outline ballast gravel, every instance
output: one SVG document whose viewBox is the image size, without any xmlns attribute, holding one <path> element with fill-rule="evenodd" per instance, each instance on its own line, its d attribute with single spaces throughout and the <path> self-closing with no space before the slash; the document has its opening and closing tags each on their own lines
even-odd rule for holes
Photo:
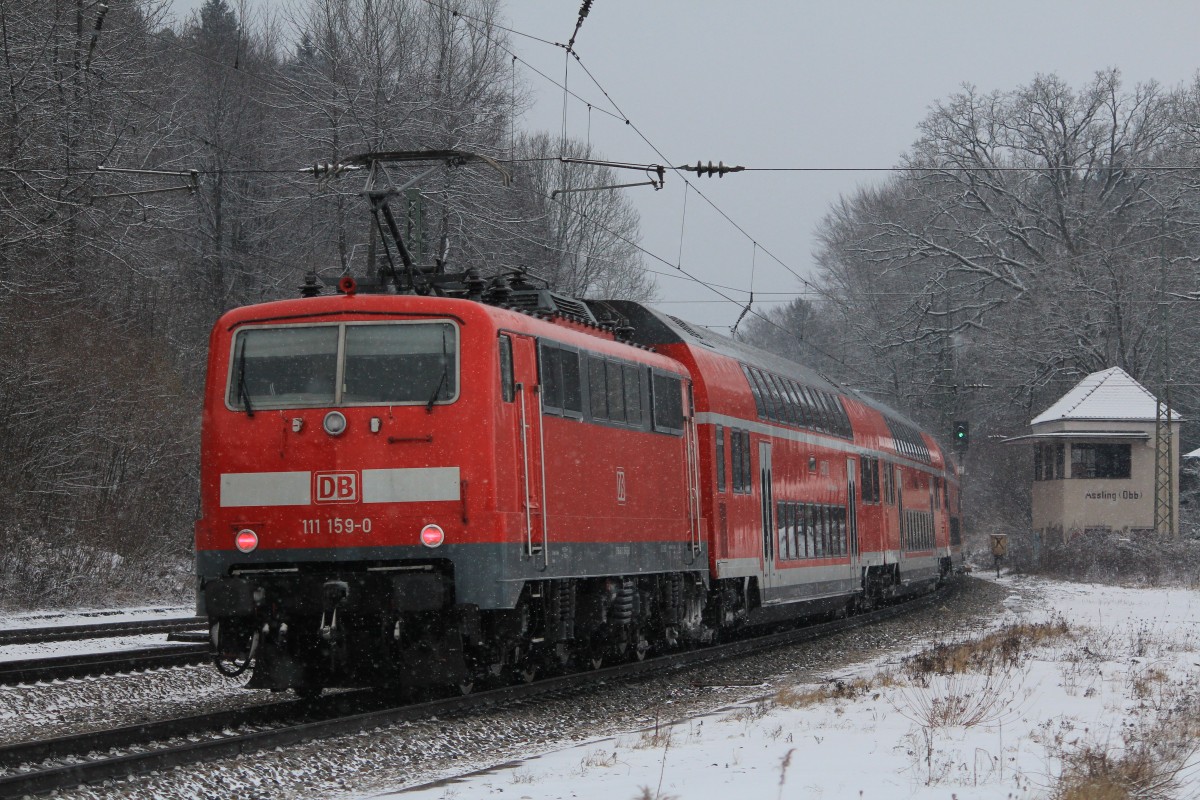
<svg viewBox="0 0 1200 800">
<path fill-rule="evenodd" d="M 223 678 L 210 663 L 112 675 L 82 677 L 43 683 L 0 687 L 0 745 L 69 735 L 190 715 L 255 705 L 275 699 L 263 692 L 249 692 L 243 689 L 244 678 L 233 679 Z"/>
<path fill-rule="evenodd" d="M 239 798 L 243 800 L 321 798 L 362 798 L 419 785 L 518 760 L 565 745 L 641 729 L 773 695 L 780 686 L 802 680 L 835 679 L 844 668 L 867 661 L 892 661 L 930 642 L 987 630 L 1008 592 L 994 583 L 967 578 L 960 589 L 943 603 L 894 620 L 810 642 L 633 682 L 603 685 L 565 697 L 549 698 L 442 719 L 434 718 L 242 757 L 56 793 L 61 798 L 160 800 L 164 798 Z M 230 693 L 232 681 L 169 671 L 144 677 L 162 693 L 159 703 L 177 706 L 189 704 L 189 714 L 237 702 Z M 82 697 L 67 702 L 63 698 L 75 694 L 75 687 L 55 686 L 49 695 L 38 687 L 18 689 L 36 694 L 20 705 L 45 718 L 49 707 L 74 709 L 87 704 Z M 0 693 L 0 739 L 13 741 L 13 701 Z M 96 689 L 84 681 L 77 691 L 95 697 Z M 242 697 L 268 699 L 267 692 L 244 692 Z"/>
</svg>

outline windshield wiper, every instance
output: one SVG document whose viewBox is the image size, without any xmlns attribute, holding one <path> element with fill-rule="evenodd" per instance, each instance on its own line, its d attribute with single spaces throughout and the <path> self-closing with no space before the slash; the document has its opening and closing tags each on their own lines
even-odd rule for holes
<svg viewBox="0 0 1200 800">
<path fill-rule="evenodd" d="M 238 355 L 239 364 L 237 394 L 239 399 L 244 403 L 244 407 L 247 413 L 248 417 L 253 417 L 254 413 L 245 381 L 245 370 L 246 366 L 245 355 L 246 338 L 244 334 L 240 343 Z"/>
<path fill-rule="evenodd" d="M 443 369 L 442 374 L 436 387 L 426 406 L 427 414 L 431 414 L 436 401 L 441 393 L 442 388 L 446 383 L 448 379 L 448 358 L 445 329 L 443 326 L 442 337 L 442 363 Z"/>
</svg>

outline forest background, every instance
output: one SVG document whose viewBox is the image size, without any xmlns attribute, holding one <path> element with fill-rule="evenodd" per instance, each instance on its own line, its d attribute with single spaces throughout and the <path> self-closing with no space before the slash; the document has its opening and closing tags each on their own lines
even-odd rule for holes
<svg viewBox="0 0 1200 800">
<path fill-rule="evenodd" d="M 499 0 L 303 0 L 261 23 L 223 0 L 207 0 L 194 17 L 173 25 L 162 3 L 6 0 L 0 11 L 0 487 L 0 606 L 188 597 L 192 522 L 196 516 L 200 395 L 208 331 L 221 312 L 237 305 L 292 296 L 310 269 L 329 277 L 367 272 L 368 213 L 355 174 L 319 180 L 302 168 L 374 150 L 463 149 L 502 161 L 514 176 L 508 188 L 482 167 L 447 168 L 423 184 L 423 252 L 488 275 L 523 266 L 570 295 L 655 300 L 658 291 L 641 258 L 638 215 L 619 190 L 552 195 L 552 190 L 621 183 L 603 167 L 559 163 L 558 155 L 604 157 L 578 142 L 519 127 L 529 95 L 510 70 Z M 970 419 L 976 435 L 967 459 L 968 532 L 1027 528 L 1029 454 L 986 434 L 1022 430 L 1029 419 L 1089 372 L 1118 365 L 1156 392 L 1171 382 L 1172 402 L 1187 418 L 1196 406 L 1196 280 L 1200 209 L 1200 84 L 1169 90 L 1154 84 L 1126 87 L 1114 70 L 1078 88 L 1046 75 L 1015 89 L 984 94 L 968 89 L 934 104 L 892 177 L 840 200 L 816 232 L 817 295 L 747 319 L 739 335 L 810 365 L 906 413 L 934 432 L 948 432 L 953 419 Z"/>
</svg>

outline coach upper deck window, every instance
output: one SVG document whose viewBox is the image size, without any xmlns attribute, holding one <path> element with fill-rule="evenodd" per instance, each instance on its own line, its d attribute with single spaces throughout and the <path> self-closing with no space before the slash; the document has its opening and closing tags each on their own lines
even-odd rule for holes
<svg viewBox="0 0 1200 800">
<path fill-rule="evenodd" d="M 230 409 L 247 410 L 345 405 L 451 403 L 458 397 L 458 328 L 451 322 L 403 322 L 391 323 L 355 323 L 248 327 L 238 330 L 233 340 L 226 401 Z"/>
</svg>

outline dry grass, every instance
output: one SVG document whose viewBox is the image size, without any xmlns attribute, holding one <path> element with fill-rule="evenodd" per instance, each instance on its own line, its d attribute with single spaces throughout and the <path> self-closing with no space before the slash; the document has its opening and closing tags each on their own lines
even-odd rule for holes
<svg viewBox="0 0 1200 800">
<path fill-rule="evenodd" d="M 881 672 L 870 678 L 836 679 L 817 686 L 805 687 L 785 687 L 774 696 L 774 705 L 797 709 L 804 708 L 834 700 L 851 700 L 870 695 L 878 698 L 880 689 L 895 686 L 897 682 L 896 676 L 889 672 Z"/>
<path fill-rule="evenodd" d="M 1194 769 L 1184 770 L 1200 749 L 1200 697 L 1193 687 L 1182 684 L 1170 684 L 1160 670 L 1149 669 L 1142 672 L 1148 685 L 1156 688 L 1158 699 L 1166 701 L 1156 714 L 1147 714 L 1137 723 L 1127 723 L 1121 730 L 1119 743 L 1090 741 L 1066 744 L 1060 736 L 1050 750 L 1059 757 L 1062 768 L 1050 795 L 1053 800 L 1168 800 L 1172 798 L 1198 796 Z"/>
<path fill-rule="evenodd" d="M 1071 630 L 1062 618 L 1044 623 L 1023 623 L 1010 625 L 980 638 L 956 642 L 941 643 L 905 659 L 901 668 L 905 675 L 920 682 L 931 675 L 953 675 L 971 672 L 987 672 L 1018 667 L 1029 657 L 1031 649 L 1070 636 Z"/>
<path fill-rule="evenodd" d="M 1009 565 L 1014 571 L 1077 580 L 1123 585 L 1196 587 L 1200 581 L 1200 511 L 1188 511 L 1189 524 L 1180 524 L 1185 534 L 1178 538 L 1144 533 L 1132 534 L 1110 531 L 1098 531 L 1074 535 L 1064 544 L 1059 533 L 1040 538 L 1032 532 L 1016 532 L 1009 537 Z"/>
<path fill-rule="evenodd" d="M 1055 800 L 1168 800 L 1182 796 L 1183 784 L 1180 773 L 1187 759 L 1196 748 L 1194 742 L 1185 747 L 1181 741 L 1166 747 L 1142 741 L 1117 752 L 1111 752 L 1099 745 L 1084 746 L 1063 760 L 1063 771 L 1051 797 Z"/>
</svg>

